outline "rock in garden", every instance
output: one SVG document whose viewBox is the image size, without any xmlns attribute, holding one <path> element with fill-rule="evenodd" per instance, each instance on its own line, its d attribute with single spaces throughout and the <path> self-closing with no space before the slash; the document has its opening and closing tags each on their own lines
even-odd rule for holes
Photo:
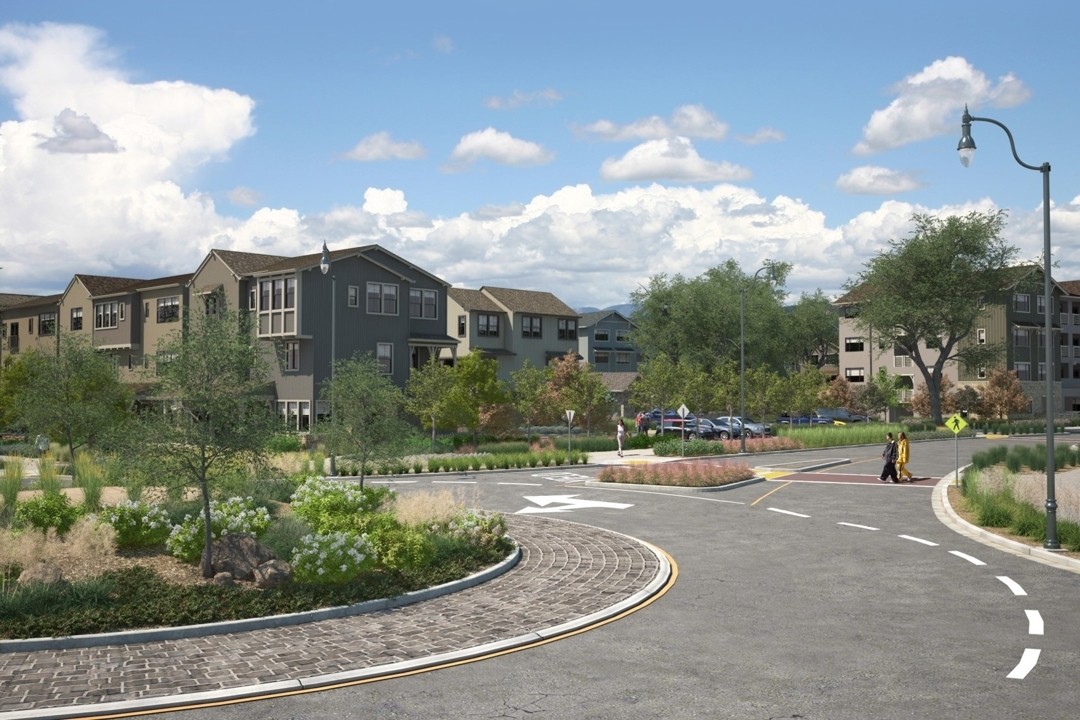
<svg viewBox="0 0 1080 720">
<path fill-rule="evenodd" d="M 274 588 L 287 583 L 291 581 L 293 573 L 291 565 L 283 560 L 275 559 L 260 565 L 254 569 L 253 573 L 256 586 L 261 589 L 265 589 Z"/>
<path fill-rule="evenodd" d="M 238 580 L 251 580 L 256 567 L 277 558 L 271 549 L 259 542 L 249 533 L 225 534 L 213 543 L 211 558 L 214 572 L 229 572 Z"/>
<path fill-rule="evenodd" d="M 217 572 L 212 579 L 212 584 L 221 586 L 230 587 L 236 585 L 236 581 L 233 575 L 228 572 Z"/>
<path fill-rule="evenodd" d="M 48 585 L 58 584 L 64 581 L 62 570 L 59 566 L 48 562 L 40 561 L 23 570 L 19 576 L 18 581 L 19 585 L 26 585 L 37 583 Z"/>
</svg>

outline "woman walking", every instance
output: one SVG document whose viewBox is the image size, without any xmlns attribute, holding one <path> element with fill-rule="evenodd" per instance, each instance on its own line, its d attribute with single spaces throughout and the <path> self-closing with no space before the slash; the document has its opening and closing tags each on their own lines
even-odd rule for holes
<svg viewBox="0 0 1080 720">
<path fill-rule="evenodd" d="M 909 461 L 910 454 L 909 447 L 909 442 L 905 432 L 900 432 L 897 444 L 897 456 L 896 467 L 898 478 L 901 482 L 910 482 L 913 477 L 912 473 L 906 467 Z"/>
<path fill-rule="evenodd" d="M 620 418 L 617 425 L 617 433 L 618 455 L 619 457 L 623 457 L 623 449 L 627 431 L 624 419 Z"/>
</svg>

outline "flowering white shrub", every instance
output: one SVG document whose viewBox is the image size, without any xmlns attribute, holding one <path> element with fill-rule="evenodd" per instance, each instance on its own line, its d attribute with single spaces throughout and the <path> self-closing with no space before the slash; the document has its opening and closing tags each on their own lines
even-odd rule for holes
<svg viewBox="0 0 1080 720">
<path fill-rule="evenodd" d="M 343 532 L 331 532 L 323 534 L 315 534 L 304 536 L 294 550 L 290 561 L 296 581 L 314 584 L 332 584 L 346 582 L 354 579 L 364 570 L 375 563 L 375 555 L 366 535 Z"/>
<path fill-rule="evenodd" d="M 116 532 L 117 548 L 129 548 L 150 547 L 164 543 L 169 536 L 172 527 L 167 512 L 159 505 L 139 501 L 125 500 L 116 505 L 103 508 L 99 516 L 101 520 L 111 526 Z"/>
<path fill-rule="evenodd" d="M 234 497 L 224 501 L 210 501 L 212 539 L 216 539 L 226 534 L 248 533 L 258 537 L 269 525 L 272 518 L 265 507 L 257 506 L 252 498 Z M 205 528 L 202 513 L 195 516 L 187 515 L 182 523 L 173 527 L 166 542 L 166 548 L 173 555 L 188 562 L 195 562 L 201 557 L 204 547 L 204 536 Z"/>
<path fill-rule="evenodd" d="M 441 525 L 437 524 L 431 527 L 431 532 L 445 535 L 458 540 L 465 541 L 478 548 L 487 548 L 503 542 L 506 534 L 506 525 L 505 518 L 499 513 L 482 514 L 470 511 Z"/>
<path fill-rule="evenodd" d="M 291 499 L 291 507 L 293 515 L 305 521 L 318 532 L 348 531 L 356 527 L 357 517 L 374 513 L 393 498 L 394 493 L 386 487 L 362 488 L 357 484 L 318 477 L 310 477 L 295 491 Z"/>
</svg>

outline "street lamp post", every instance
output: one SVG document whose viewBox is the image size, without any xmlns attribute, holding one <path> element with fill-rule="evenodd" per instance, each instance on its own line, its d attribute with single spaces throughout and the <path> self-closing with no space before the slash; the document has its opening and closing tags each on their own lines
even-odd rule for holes
<svg viewBox="0 0 1080 720">
<path fill-rule="evenodd" d="M 746 423 L 745 361 L 745 302 L 746 288 L 749 283 L 744 282 L 740 289 L 740 453 L 746 453 Z M 767 271 L 771 273 L 771 267 L 767 265 L 758 269 L 754 274 L 751 283 L 756 282 L 760 273 Z"/>
<path fill-rule="evenodd" d="M 1055 493 L 1054 412 L 1053 380 L 1054 374 L 1053 360 L 1051 252 L 1050 207 L 1050 165 L 1047 161 L 1038 166 L 1025 163 L 1018 156 L 1013 135 L 1002 122 L 989 118 L 971 116 L 966 105 L 962 120 L 962 136 L 957 147 L 963 167 L 969 167 L 976 149 L 971 133 L 971 122 L 988 122 L 1001 128 L 1007 135 L 1013 157 L 1020 166 L 1042 173 L 1043 201 L 1043 231 L 1044 315 L 1046 443 L 1046 462 L 1047 496 L 1045 506 L 1047 515 L 1044 548 L 1052 550 L 1060 549 L 1057 533 L 1057 505 Z"/>
<path fill-rule="evenodd" d="M 336 276 L 331 273 L 331 350 L 330 373 L 331 383 L 333 382 L 336 359 Z M 321 272 L 324 276 L 330 271 L 331 263 L 329 250 L 324 240 L 319 266 Z M 336 451 L 331 446 L 330 465 L 331 476 L 336 477 Z M 334 394 L 332 389 L 331 396 L 331 421 L 337 420 L 334 416 Z"/>
</svg>

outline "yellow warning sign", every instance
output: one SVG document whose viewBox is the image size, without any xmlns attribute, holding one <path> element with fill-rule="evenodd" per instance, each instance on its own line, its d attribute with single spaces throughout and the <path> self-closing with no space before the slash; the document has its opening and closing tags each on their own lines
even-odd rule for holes
<svg viewBox="0 0 1080 720">
<path fill-rule="evenodd" d="M 945 421 L 946 426 L 950 428 L 956 435 L 969 425 L 964 418 L 958 413 L 954 414 Z"/>
</svg>

